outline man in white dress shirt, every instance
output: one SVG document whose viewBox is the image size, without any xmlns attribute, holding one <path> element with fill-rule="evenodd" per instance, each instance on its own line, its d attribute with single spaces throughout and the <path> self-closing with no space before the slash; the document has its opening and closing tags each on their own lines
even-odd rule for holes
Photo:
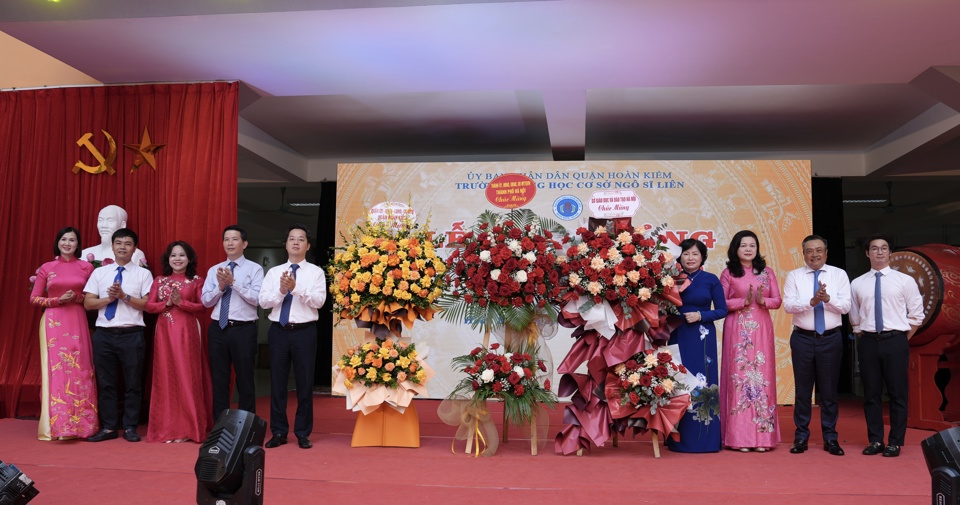
<svg viewBox="0 0 960 505">
<path fill-rule="evenodd" d="M 852 304 L 850 320 L 857 338 L 860 373 L 865 395 L 864 410 L 870 444 L 863 451 L 864 456 L 881 453 L 886 457 L 899 457 L 906 433 L 907 410 L 909 347 L 908 340 L 924 321 L 923 302 L 916 282 L 912 277 L 889 268 L 892 242 L 884 235 L 875 235 L 866 242 L 865 249 L 871 264 L 871 270 L 851 282 Z M 890 429 L 886 448 L 883 443 L 882 391 L 885 383 L 890 400 Z"/>
<path fill-rule="evenodd" d="M 239 409 L 254 413 L 256 409 L 255 379 L 254 375 L 258 333 L 257 329 L 259 294 L 264 276 L 261 265 L 244 257 L 244 251 L 248 244 L 245 230 L 237 225 L 230 225 L 223 230 L 222 238 L 227 260 L 211 267 L 208 272 L 202 290 L 201 301 L 205 307 L 213 307 L 208 334 L 208 354 L 211 372 L 213 413 L 215 419 L 230 406 L 230 392 L 231 366 L 235 373 Z"/>
<path fill-rule="evenodd" d="M 792 315 L 794 328 L 790 339 L 795 385 L 794 421 L 796 426 L 794 443 L 789 452 L 799 454 L 807 450 L 810 433 L 809 426 L 812 411 L 811 398 L 815 384 L 820 401 L 820 413 L 824 450 L 833 455 L 841 456 L 845 454 L 839 444 L 836 426 L 839 415 L 837 393 L 843 351 L 842 318 L 851 308 L 850 284 L 846 272 L 826 263 L 828 251 L 826 238 L 811 234 L 802 241 L 802 250 L 805 266 L 789 272 L 784 285 L 783 308 Z"/>
<path fill-rule="evenodd" d="M 86 440 L 96 442 L 118 438 L 118 430 L 122 427 L 118 420 L 118 367 L 122 370 L 124 388 L 124 409 L 122 418 L 123 438 L 130 442 L 137 442 L 141 440 L 136 430 L 138 425 L 142 398 L 142 379 L 145 348 L 143 311 L 153 282 L 152 273 L 131 261 L 137 247 L 138 237 L 132 230 L 121 228 L 113 233 L 112 240 L 115 263 L 95 269 L 85 286 L 84 306 L 88 310 L 97 310 L 96 330 L 91 337 L 98 389 L 98 409 L 101 431 Z"/>
<path fill-rule="evenodd" d="M 288 262 L 270 269 L 265 276 L 259 296 L 259 304 L 265 309 L 272 309 L 269 318 L 272 322 L 268 332 L 271 375 L 271 403 L 270 426 L 272 437 L 265 445 L 267 449 L 286 444 L 289 425 L 286 412 L 287 400 L 287 382 L 292 361 L 298 402 L 295 418 L 294 431 L 300 448 L 307 449 L 313 447 L 309 438 L 313 425 L 313 402 L 312 393 L 317 346 L 317 331 L 318 309 L 322 307 L 326 299 L 326 287 L 325 276 L 321 268 L 306 261 L 305 257 L 310 248 L 309 233 L 303 224 L 294 224 L 288 231 L 285 246 L 288 253 Z"/>
</svg>

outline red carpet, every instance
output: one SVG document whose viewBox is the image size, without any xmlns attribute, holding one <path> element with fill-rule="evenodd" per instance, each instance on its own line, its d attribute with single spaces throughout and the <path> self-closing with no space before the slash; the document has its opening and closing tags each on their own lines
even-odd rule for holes
<svg viewBox="0 0 960 505">
<path fill-rule="evenodd" d="M 654 459 L 649 435 L 638 440 L 621 440 L 618 447 L 597 448 L 582 457 L 554 455 L 551 442 L 537 457 L 529 456 L 529 441 L 513 437 L 492 457 L 475 458 L 462 454 L 463 443 L 457 445 L 458 454 L 450 453 L 454 429 L 442 423 L 434 413 L 439 401 L 423 400 L 416 403 L 421 422 L 422 447 L 418 449 L 349 447 L 355 414 L 345 410 L 343 398 L 316 395 L 314 446 L 310 451 L 297 448 L 296 442 L 266 452 L 265 503 L 276 505 L 324 503 L 461 504 L 490 503 L 559 504 L 590 503 L 669 503 L 888 504 L 930 504 L 930 479 L 918 443 L 933 433 L 908 429 L 907 444 L 899 458 L 866 457 L 859 453 L 867 443 L 860 402 L 852 401 L 841 404 L 840 441 L 848 455 L 839 458 L 822 451 L 818 425 L 814 430 L 810 451 L 800 456 L 788 453 L 793 431 L 792 408 L 780 408 L 781 431 L 785 442 L 770 453 L 677 454 L 663 448 L 660 460 Z M 40 493 L 30 504 L 112 505 L 117 504 L 195 504 L 196 481 L 193 471 L 199 445 L 191 443 L 173 444 L 128 443 L 121 439 L 95 444 L 80 441 L 37 442 L 35 420 L 5 419 L 0 420 L 0 460 L 14 464 L 35 481 Z M 561 415 L 559 408 L 552 416 L 551 433 L 559 429 Z M 268 416 L 268 398 L 259 399 L 259 414 Z M 295 398 L 289 402 L 292 423 Z"/>
</svg>

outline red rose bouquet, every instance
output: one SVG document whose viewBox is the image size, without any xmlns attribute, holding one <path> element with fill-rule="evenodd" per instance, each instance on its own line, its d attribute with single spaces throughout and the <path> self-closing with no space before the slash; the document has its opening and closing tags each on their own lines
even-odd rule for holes
<svg viewBox="0 0 960 505">
<path fill-rule="evenodd" d="M 512 423 L 518 425 L 528 425 L 535 414 L 538 404 L 553 405 L 558 400 L 550 389 L 550 381 L 542 379 L 546 372 L 545 363 L 537 358 L 536 354 L 524 353 L 499 353 L 499 343 L 492 343 L 489 348 L 478 347 L 466 355 L 455 357 L 452 361 L 453 369 L 461 369 L 466 375 L 457 385 L 450 397 L 472 397 L 473 404 L 482 404 L 489 399 L 503 399 L 506 418 Z"/>
<path fill-rule="evenodd" d="M 670 398 L 688 390 L 688 386 L 680 375 L 688 373 L 686 368 L 681 364 L 675 363 L 671 352 L 664 347 L 657 350 L 649 350 L 636 354 L 627 361 L 614 367 L 613 372 L 619 380 L 620 394 L 620 405 L 628 406 L 635 410 L 648 405 L 655 411 L 657 407 L 664 406 L 670 403 Z"/>
<path fill-rule="evenodd" d="M 561 291 L 560 276 L 556 267 L 562 243 L 554 238 L 565 232 L 562 226 L 551 220 L 545 219 L 526 209 L 517 209 L 503 215 L 489 211 L 479 216 L 477 223 L 453 244 L 456 248 L 447 260 L 448 290 L 438 302 L 445 320 L 460 324 L 467 322 L 474 328 L 482 325 L 487 330 L 505 325 L 516 330 L 526 329 L 538 315 L 544 314 L 555 319 Z"/>
<path fill-rule="evenodd" d="M 677 307 L 681 302 L 674 278 L 679 274 L 674 257 L 666 248 L 664 239 L 659 233 L 662 228 L 657 228 L 646 234 L 642 228 L 624 228 L 613 231 L 601 226 L 592 231 L 580 227 L 576 232 L 578 237 L 566 250 L 563 261 L 559 265 L 563 298 L 567 301 L 564 311 L 579 312 L 588 323 L 588 328 L 596 329 L 609 338 L 615 330 L 609 320 L 615 318 L 596 309 L 592 315 L 588 313 L 597 306 L 606 305 L 611 307 L 618 322 L 647 320 L 652 326 L 656 326 L 660 314 L 678 314 Z M 604 321 L 589 321 L 595 315 Z"/>
</svg>

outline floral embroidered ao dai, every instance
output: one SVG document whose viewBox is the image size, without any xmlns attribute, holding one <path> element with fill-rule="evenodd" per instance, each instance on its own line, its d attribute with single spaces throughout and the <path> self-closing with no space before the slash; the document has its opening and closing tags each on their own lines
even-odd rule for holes
<svg viewBox="0 0 960 505">
<path fill-rule="evenodd" d="M 163 442 L 177 440 L 204 441 L 212 426 L 212 397 L 206 347 L 201 337 L 198 316 L 206 310 L 198 299 L 204 281 L 199 277 L 188 279 L 182 273 L 155 278 L 146 307 L 148 312 L 159 313 L 156 327 L 149 421 L 146 441 L 151 442 Z M 181 305 L 166 305 L 175 287 L 180 291 Z"/>
<path fill-rule="evenodd" d="M 673 452 L 716 452 L 721 450 L 721 432 L 719 414 L 717 335 L 714 321 L 723 318 L 727 313 L 723 289 L 717 276 L 703 270 L 699 270 L 687 276 L 680 293 L 683 304 L 679 307 L 680 313 L 700 312 L 701 319 L 692 323 L 684 322 L 673 331 L 669 343 L 678 345 L 683 365 L 700 380 L 700 385 L 691 393 L 692 409 L 685 413 L 677 427 L 680 437 L 679 441 L 668 437 L 666 443 Z"/>
<path fill-rule="evenodd" d="M 742 277 L 734 277 L 727 269 L 721 274 L 721 282 L 728 311 L 723 328 L 722 356 L 720 389 L 721 435 L 723 445 L 732 448 L 773 448 L 779 443 L 780 437 L 776 409 L 776 373 L 774 331 L 770 311 L 780 308 L 782 301 L 774 271 L 768 267 L 763 272 L 755 275 L 751 269 L 746 269 Z M 759 290 L 765 300 L 765 307 L 760 306 L 753 298 L 748 305 L 745 300 L 752 285 L 754 294 Z"/>
<path fill-rule="evenodd" d="M 97 393 L 92 356 L 92 349 L 86 312 L 83 306 L 83 289 L 94 267 L 88 262 L 71 258 L 67 261 L 59 256 L 56 260 L 43 264 L 38 271 L 30 299 L 32 304 L 44 308 L 39 330 L 41 355 L 41 414 L 37 437 L 41 440 L 65 438 L 86 438 L 98 432 Z M 74 298 L 64 304 L 58 299 L 70 289 L 75 294 Z"/>
</svg>

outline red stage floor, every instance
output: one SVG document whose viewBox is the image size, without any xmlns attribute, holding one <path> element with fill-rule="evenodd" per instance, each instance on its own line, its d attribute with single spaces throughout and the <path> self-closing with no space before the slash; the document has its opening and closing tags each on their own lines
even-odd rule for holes
<svg viewBox="0 0 960 505">
<path fill-rule="evenodd" d="M 654 459 L 649 436 L 636 440 L 621 440 L 618 447 L 597 448 L 582 457 L 554 455 L 551 444 L 535 457 L 529 455 L 529 441 L 513 438 L 493 457 L 474 458 L 463 454 L 463 443 L 451 454 L 453 428 L 441 423 L 435 412 L 439 401 L 423 400 L 415 402 L 421 421 L 421 449 L 349 447 L 355 414 L 345 410 L 343 398 L 316 396 L 314 448 L 302 451 L 293 443 L 266 451 L 265 503 L 279 505 L 318 503 L 378 503 L 432 505 L 439 503 L 487 503 L 562 504 L 585 503 L 680 503 L 877 504 L 930 504 L 930 479 L 918 443 L 933 433 L 909 429 L 901 458 L 866 457 L 859 452 L 867 443 L 860 402 L 844 402 L 841 407 L 840 440 L 848 455 L 839 458 L 820 450 L 819 427 L 815 428 L 809 453 L 798 455 L 788 453 L 793 430 L 791 407 L 781 408 L 779 416 L 784 443 L 769 453 L 674 454 L 664 449 L 660 460 Z M 129 443 L 121 439 L 95 444 L 84 442 L 37 442 L 35 421 L 3 418 L 0 422 L 0 460 L 14 464 L 35 481 L 40 493 L 30 504 L 195 504 L 196 479 L 192 470 L 198 453 L 197 443 L 165 444 Z M 262 397 L 257 404 L 260 415 L 268 415 L 268 399 Z M 560 409 L 551 416 L 553 434 L 560 428 Z M 290 399 L 291 422 L 296 400 Z"/>
</svg>

